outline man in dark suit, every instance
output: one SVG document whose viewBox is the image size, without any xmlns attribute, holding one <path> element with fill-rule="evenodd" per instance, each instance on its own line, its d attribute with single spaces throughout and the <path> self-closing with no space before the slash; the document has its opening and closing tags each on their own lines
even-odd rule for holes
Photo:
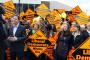
<svg viewBox="0 0 90 60">
<path fill-rule="evenodd" d="M 7 37 L 7 30 L 5 24 L 5 19 L 3 13 L 4 15 L 5 11 L 2 7 L 1 5 L 0 8 L 0 60 L 5 60 L 5 54 L 6 46 L 5 42 Z"/>
<path fill-rule="evenodd" d="M 12 25 L 10 29 L 9 30 L 9 35 L 8 39 L 10 42 L 11 56 L 11 60 L 16 60 L 16 55 L 18 58 L 18 60 L 24 60 L 23 56 L 24 54 L 24 44 L 23 43 L 26 38 L 26 34 L 25 27 L 21 25 L 20 24 L 17 16 L 13 16 L 11 19 L 11 25 Z"/>
</svg>

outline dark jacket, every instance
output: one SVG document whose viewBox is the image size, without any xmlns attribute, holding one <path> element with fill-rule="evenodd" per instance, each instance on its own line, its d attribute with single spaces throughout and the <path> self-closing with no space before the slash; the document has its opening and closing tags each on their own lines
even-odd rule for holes
<svg viewBox="0 0 90 60">
<path fill-rule="evenodd" d="M 87 30 L 82 30 L 84 31 L 81 31 L 83 37 L 83 41 L 85 41 L 89 36 L 89 32 L 88 34 Z"/>
<path fill-rule="evenodd" d="M 0 48 L 3 49 L 1 48 L 6 48 L 7 47 L 6 44 L 6 40 L 8 36 L 8 34 L 6 33 L 8 33 L 7 29 L 5 25 L 5 21 L 3 20 L 1 14 L 0 17 Z"/>
<path fill-rule="evenodd" d="M 85 31 L 80 31 L 80 35 L 78 35 L 74 38 L 73 45 L 75 48 L 79 47 L 81 43 L 82 44 L 89 36 L 88 32 L 84 30 Z"/>
<path fill-rule="evenodd" d="M 23 45 L 25 38 L 26 40 L 26 34 L 25 27 L 19 24 L 19 25 L 15 34 L 16 38 L 17 36 L 17 41 L 13 42 L 10 42 L 10 45 L 11 51 L 17 51 L 15 52 L 19 51 L 23 51 L 24 49 L 24 43 Z M 13 36 L 13 28 L 10 28 L 9 31 L 9 36 Z"/>
<path fill-rule="evenodd" d="M 56 49 L 59 56 L 67 56 L 68 53 L 71 48 L 73 40 L 72 38 L 72 34 L 68 31 L 66 32 L 62 31 L 64 32 L 60 32 L 59 35 L 57 42 L 57 46 Z"/>
<path fill-rule="evenodd" d="M 3 40 L 5 40 L 7 36 L 4 30 L 3 24 L 4 23 L 0 22 L 0 41 Z"/>
<path fill-rule="evenodd" d="M 3 19 L 1 13 L 0 16 L 0 41 L 3 40 L 5 40 L 7 36 L 6 32 L 5 34 L 6 28 L 2 25 L 5 25 L 5 21 Z"/>
</svg>

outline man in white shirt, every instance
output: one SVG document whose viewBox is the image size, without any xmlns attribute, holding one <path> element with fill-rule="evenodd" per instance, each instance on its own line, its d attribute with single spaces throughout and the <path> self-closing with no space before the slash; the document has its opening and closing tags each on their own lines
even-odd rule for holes
<svg viewBox="0 0 90 60">
<path fill-rule="evenodd" d="M 8 39 L 10 42 L 11 56 L 11 60 L 16 60 L 16 55 L 18 58 L 18 60 L 23 60 L 24 50 L 24 44 L 23 43 L 26 38 L 26 34 L 25 27 L 20 24 L 17 16 L 15 16 L 11 18 L 11 25 L 12 25 L 10 29 L 9 30 L 9 35 Z"/>
</svg>

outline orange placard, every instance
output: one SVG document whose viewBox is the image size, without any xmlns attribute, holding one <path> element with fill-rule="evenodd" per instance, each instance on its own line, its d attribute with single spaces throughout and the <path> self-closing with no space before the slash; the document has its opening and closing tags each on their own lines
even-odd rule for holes
<svg viewBox="0 0 90 60">
<path fill-rule="evenodd" d="M 34 53 L 36 57 L 39 57 L 43 52 L 44 54 L 44 52 L 50 44 L 51 44 L 49 40 L 47 40 L 47 38 L 43 33 L 41 30 L 37 30 L 39 31 L 35 31 L 37 32 L 29 37 L 31 40 L 29 41 L 32 41 L 28 43 L 28 46 L 30 50 Z"/>
<path fill-rule="evenodd" d="M 33 14 L 35 14 L 35 12 L 30 9 L 29 8 L 26 12 L 26 15 Z"/>
<path fill-rule="evenodd" d="M 78 24 L 81 25 L 86 25 L 89 21 L 89 16 L 86 16 L 88 15 L 84 12 L 80 12 L 82 13 L 76 15 L 75 18 Z"/>
<path fill-rule="evenodd" d="M 49 14 L 50 14 L 50 10 L 49 9 L 45 4 L 42 4 L 36 8 L 36 11 L 38 15 L 44 18 Z"/>
<path fill-rule="evenodd" d="M 25 14 L 24 12 L 21 12 L 19 16 L 21 21 L 22 19 L 23 21 L 22 17 L 26 15 Z"/>
<path fill-rule="evenodd" d="M 30 9 L 29 9 L 25 12 L 26 20 L 30 20 L 31 24 L 32 22 L 33 21 L 35 12 Z"/>
<path fill-rule="evenodd" d="M 3 2 L 3 6 L 6 8 L 11 9 L 9 8 L 14 9 L 15 9 L 15 7 L 13 1 L 12 0 L 4 3 Z"/>
<path fill-rule="evenodd" d="M 47 38 L 43 33 L 41 30 L 38 30 L 36 33 L 31 36 L 29 36 L 33 39 L 40 39 L 47 40 Z"/>
<path fill-rule="evenodd" d="M 88 38 L 80 47 L 80 49 L 90 49 L 90 38 Z"/>
<path fill-rule="evenodd" d="M 71 14 L 67 16 L 67 20 L 68 18 L 70 22 L 74 22 L 75 20 L 74 15 Z"/>
<path fill-rule="evenodd" d="M 75 59 L 76 60 L 90 60 L 90 37 L 84 41 L 73 53 L 74 54 L 72 54 Z"/>
<path fill-rule="evenodd" d="M 55 16 L 51 14 L 49 14 L 47 18 L 49 23 L 51 24 L 55 24 L 54 23 Z"/>
<path fill-rule="evenodd" d="M 6 9 L 6 13 L 4 14 L 5 16 L 5 18 L 11 18 L 14 14 L 15 7 L 13 1 L 12 0 L 4 3 L 3 4 L 4 8 Z"/>
<path fill-rule="evenodd" d="M 7 18 L 10 18 L 15 15 L 15 13 L 11 11 L 7 10 L 4 15 L 6 19 Z"/>
<path fill-rule="evenodd" d="M 71 10 L 73 15 L 74 13 L 75 15 L 81 13 L 82 11 L 79 6 L 77 6 Z"/>
<path fill-rule="evenodd" d="M 44 53 L 45 54 L 52 60 L 54 60 L 54 46 L 55 46 L 58 35 L 59 34 L 54 34 L 53 36 L 48 39 L 51 43 L 51 45 L 47 47 L 47 48 Z"/>
<path fill-rule="evenodd" d="M 60 27 L 61 18 L 60 14 L 57 14 L 54 20 L 54 23 L 56 27 L 58 33 L 60 31 L 61 25 Z"/>
<path fill-rule="evenodd" d="M 54 49 L 53 51 L 55 44 L 55 40 L 52 38 L 50 38 L 48 39 L 52 41 L 50 46 L 47 46 L 49 47 L 45 50 L 44 54 L 45 54 L 52 60 L 54 60 Z M 53 44 L 53 42 L 54 42 L 54 43 Z"/>
<path fill-rule="evenodd" d="M 65 9 L 58 9 L 58 11 L 61 15 L 64 11 L 65 13 Z"/>
<path fill-rule="evenodd" d="M 51 14 L 48 16 L 48 22 L 51 24 L 55 24 L 57 30 L 59 33 L 60 28 L 60 24 L 61 18 L 60 14 L 55 15 L 55 16 Z"/>
<path fill-rule="evenodd" d="M 53 12 L 52 10 L 50 14 L 54 16 L 60 13 L 56 10 L 58 9 L 54 9 Z"/>
</svg>

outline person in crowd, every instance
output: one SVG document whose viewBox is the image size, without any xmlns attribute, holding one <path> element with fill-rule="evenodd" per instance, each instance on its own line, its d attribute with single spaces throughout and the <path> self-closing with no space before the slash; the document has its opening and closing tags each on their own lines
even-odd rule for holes
<svg viewBox="0 0 90 60">
<path fill-rule="evenodd" d="M 51 28 L 50 33 L 51 31 L 51 36 L 55 33 L 53 32 L 57 32 L 55 24 L 51 24 Z"/>
<path fill-rule="evenodd" d="M 61 26 L 64 22 L 65 24 L 68 23 L 70 24 L 68 20 L 69 19 L 63 18 L 62 18 L 61 22 Z"/>
<path fill-rule="evenodd" d="M 38 16 L 40 15 L 34 14 L 34 20 L 33 18 L 32 23 L 33 23 L 35 22 L 40 23 L 40 18 L 42 17 Z"/>
<path fill-rule="evenodd" d="M 54 24 L 48 24 L 47 27 L 47 32 L 46 36 L 49 38 L 50 37 L 55 33 L 53 32 L 57 32 L 56 27 Z"/>
<path fill-rule="evenodd" d="M 37 60 L 35 59 L 40 60 L 45 60 L 45 56 L 46 58 L 45 54 L 41 54 L 38 58 L 34 55 L 30 49 L 28 49 L 25 57 L 26 59 L 27 60 Z M 35 33 L 39 28 L 40 30 L 40 23 L 35 22 L 31 24 L 32 28 L 31 28 L 29 33 L 28 36 L 29 37 Z M 30 37 L 26 42 L 28 46 L 29 41 L 30 43 L 31 41 Z M 45 42 L 48 43 L 48 41 Z"/>
<path fill-rule="evenodd" d="M 34 34 L 39 28 L 39 24 L 36 22 L 37 23 L 33 23 L 32 26 L 32 32 L 31 30 L 32 33 L 30 34 Z"/>
<path fill-rule="evenodd" d="M 50 17 L 49 13 L 47 16 L 46 14 L 45 20 L 45 24 L 48 25 L 49 24 L 48 19 Z"/>
<path fill-rule="evenodd" d="M 10 28 L 11 24 L 10 22 L 11 22 L 10 18 L 5 18 L 6 25 L 7 29 Z"/>
<path fill-rule="evenodd" d="M 34 34 L 39 28 L 39 24 L 36 22 L 35 22 L 31 24 L 31 28 L 28 29 L 30 30 L 27 36 L 27 39 L 25 43 L 28 45 L 29 42 L 31 42 L 31 39 L 28 37 Z M 25 60 L 34 60 L 39 58 L 36 58 L 36 57 L 28 47 L 27 50 L 25 54 Z"/>
<path fill-rule="evenodd" d="M 45 24 L 45 20 L 42 18 L 40 18 L 40 25 L 39 26 L 43 33 L 46 33 L 46 29 L 47 25 Z"/>
<path fill-rule="evenodd" d="M 86 26 L 84 25 L 80 25 L 81 30 L 80 28 L 81 31 L 85 31 L 86 30 Z"/>
<path fill-rule="evenodd" d="M 29 55 L 31 54 L 28 53 L 29 51 L 27 44 L 29 42 L 27 42 L 29 35 L 29 31 L 30 33 L 32 29 L 31 26 L 31 20 L 26 20 L 26 16 L 23 16 L 21 22 L 21 26 L 22 24 L 25 28 L 26 32 L 26 40 L 24 42 L 24 56 L 25 60 L 29 60 Z M 30 58 L 30 60 L 31 60 L 31 59 Z"/>
<path fill-rule="evenodd" d="M 26 16 L 23 16 L 21 21 L 20 24 L 24 26 L 25 26 L 25 27 L 27 30 L 30 26 L 28 22 L 27 21 L 29 20 L 26 20 Z"/>
<path fill-rule="evenodd" d="M 74 39 L 72 48 L 76 49 L 74 48 L 76 48 L 83 42 L 84 38 L 83 39 L 83 34 L 80 29 L 80 26 L 79 25 L 75 25 L 73 26 L 75 30 L 76 31 L 72 32 L 72 34 Z"/>
<path fill-rule="evenodd" d="M 67 24 L 62 24 L 60 34 L 59 32 L 58 38 L 56 44 L 55 55 L 55 59 L 58 60 L 67 60 L 67 56 L 70 49 L 71 49 L 73 40 L 72 35 L 70 32 L 69 27 L 69 25 Z"/>
<path fill-rule="evenodd" d="M 21 25 L 18 19 L 18 16 L 13 16 L 11 19 L 11 27 L 9 29 L 9 35 L 8 40 L 10 43 L 10 50 L 11 60 L 16 60 L 16 55 L 18 58 L 18 60 L 23 60 L 24 58 L 23 59 L 24 53 L 24 44 L 23 43 L 26 38 L 26 34 L 25 27 Z"/>
<path fill-rule="evenodd" d="M 89 36 L 89 34 L 86 29 L 87 29 L 85 25 L 81 25 L 80 28 L 82 29 L 80 29 L 83 36 L 83 43 Z"/>
<path fill-rule="evenodd" d="M 48 24 L 46 28 L 47 30 L 46 35 L 49 39 L 50 33 L 49 35 L 50 31 L 50 30 L 52 30 L 52 28 L 51 24 Z"/>
<path fill-rule="evenodd" d="M 1 5 L 0 8 L 0 60 L 5 60 L 5 53 L 6 47 L 7 47 L 5 42 L 8 36 L 8 32 L 5 24 L 6 23 L 5 20 L 5 16 L 4 15 L 5 11 L 3 7 Z"/>
<path fill-rule="evenodd" d="M 46 37 L 47 34 L 47 25 L 48 25 L 46 20 L 45 19 L 41 17 L 39 21 L 40 21 L 39 25 L 39 29 L 45 34 Z M 39 60 L 45 60 L 46 58 L 44 57 L 47 57 L 44 53 L 40 55 L 42 56 L 39 57 Z M 48 40 L 44 43 L 51 44 Z M 51 32 L 50 30 L 49 32 Z M 52 25 L 52 27 L 53 27 L 53 26 Z M 53 33 L 53 32 L 52 31 L 52 33 Z"/>
<path fill-rule="evenodd" d="M 54 24 L 50 24 L 50 26 L 49 24 L 47 28 L 50 28 L 46 30 L 48 31 L 46 34 L 47 38 L 53 37 L 54 39 L 56 32 L 57 32 L 56 27 Z M 46 56 L 46 60 L 50 60 L 50 58 Z M 53 54 L 54 52 L 55 51 L 52 52 Z M 54 58 L 54 53 L 53 55 Z M 52 41 L 53 41 L 53 40 L 52 39 Z M 54 42 L 55 44 L 55 41 Z M 52 44 L 52 43 L 51 42 L 51 44 Z"/>
<path fill-rule="evenodd" d="M 71 24 L 71 26 L 75 26 L 79 24 L 75 21 L 74 20 Z"/>
</svg>

